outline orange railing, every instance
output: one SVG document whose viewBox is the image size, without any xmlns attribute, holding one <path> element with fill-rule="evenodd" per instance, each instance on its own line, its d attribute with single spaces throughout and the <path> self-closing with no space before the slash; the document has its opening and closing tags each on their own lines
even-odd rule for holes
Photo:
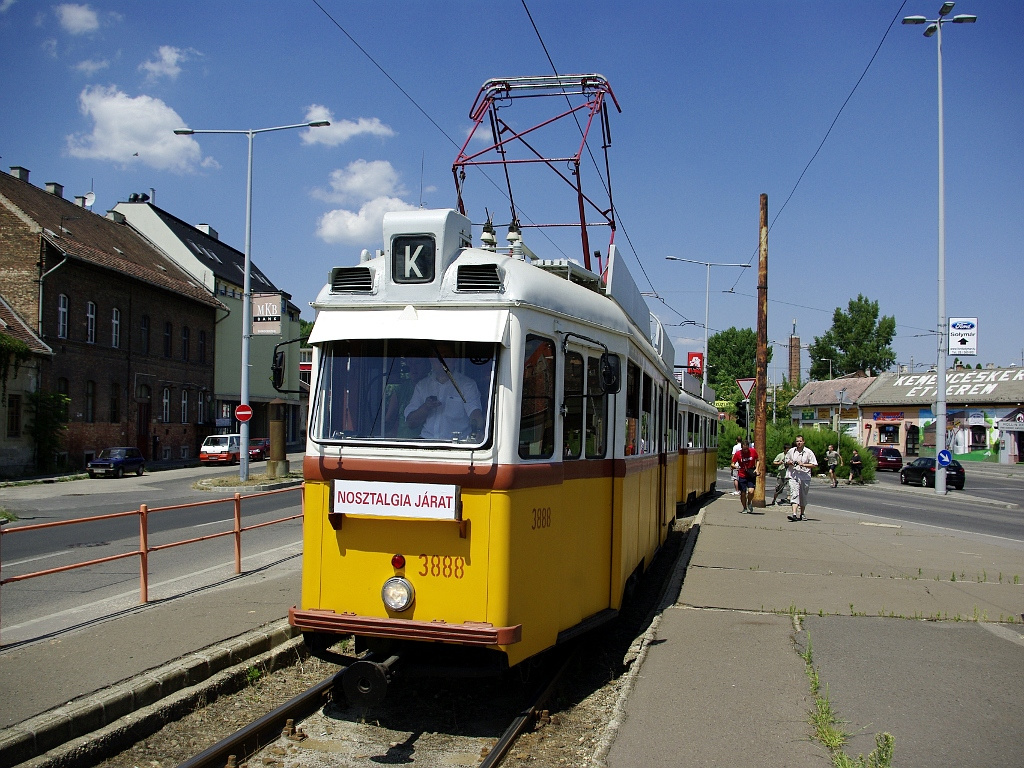
<svg viewBox="0 0 1024 768">
<path fill-rule="evenodd" d="M 234 574 L 241 574 L 241 533 L 301 518 L 302 513 L 246 526 L 241 525 L 242 501 L 277 494 L 301 491 L 303 485 L 289 487 L 246 495 L 235 493 L 233 497 L 153 508 L 141 503 L 138 509 L 89 517 L 8 528 L 0 524 L 0 555 L 4 537 L 57 527 L 108 520 L 136 515 L 139 519 L 139 546 L 137 550 L 0 579 L 0 587 L 6 584 L 49 575 L 132 557 L 140 557 L 140 605 L 148 602 L 149 575 L 148 566 L 150 553 L 227 536 L 234 536 Z M 176 510 L 233 502 L 233 529 L 154 546 L 149 545 L 149 517 L 154 514 Z M 2 576 L 2 556 L 0 556 L 0 576 Z"/>
</svg>

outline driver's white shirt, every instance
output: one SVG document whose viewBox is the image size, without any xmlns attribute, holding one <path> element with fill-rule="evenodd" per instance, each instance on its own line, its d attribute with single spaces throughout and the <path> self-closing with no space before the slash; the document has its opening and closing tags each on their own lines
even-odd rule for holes
<svg viewBox="0 0 1024 768">
<path fill-rule="evenodd" d="M 471 379 L 453 370 L 452 374 L 465 399 L 465 403 L 446 373 L 441 381 L 431 374 L 416 383 L 412 397 L 403 412 L 406 418 L 424 404 L 429 397 L 435 397 L 444 405 L 431 413 L 424 422 L 420 435 L 423 439 L 450 440 L 454 437 L 468 435 L 471 426 L 470 415 L 477 410 L 481 410 L 481 400 L 478 387 Z"/>
</svg>

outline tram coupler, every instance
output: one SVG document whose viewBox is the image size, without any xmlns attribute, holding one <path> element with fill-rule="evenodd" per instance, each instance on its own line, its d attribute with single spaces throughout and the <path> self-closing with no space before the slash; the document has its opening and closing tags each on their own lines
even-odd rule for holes
<svg viewBox="0 0 1024 768">
<path fill-rule="evenodd" d="M 396 672 L 395 668 L 400 658 L 394 654 L 381 663 L 365 658 L 354 662 L 337 674 L 341 677 L 341 687 L 349 704 L 366 707 L 380 703 L 385 698 L 389 684 Z"/>
</svg>

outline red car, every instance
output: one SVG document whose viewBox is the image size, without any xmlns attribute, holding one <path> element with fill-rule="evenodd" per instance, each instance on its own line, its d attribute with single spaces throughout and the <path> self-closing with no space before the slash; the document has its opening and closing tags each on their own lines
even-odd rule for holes
<svg viewBox="0 0 1024 768">
<path fill-rule="evenodd" d="M 885 469 L 898 472 L 903 468 L 903 458 L 901 452 L 896 448 L 884 446 L 868 446 L 867 449 L 874 456 L 877 470 L 881 470 Z"/>
<path fill-rule="evenodd" d="M 270 446 L 269 438 L 250 438 L 249 443 L 249 453 L 250 461 L 263 460 L 269 456 Z"/>
</svg>

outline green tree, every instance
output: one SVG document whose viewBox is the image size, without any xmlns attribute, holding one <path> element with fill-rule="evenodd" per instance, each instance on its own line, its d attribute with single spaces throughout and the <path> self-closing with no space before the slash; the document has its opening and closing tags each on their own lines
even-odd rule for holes
<svg viewBox="0 0 1024 768">
<path fill-rule="evenodd" d="M 26 431 L 32 439 L 35 447 L 37 469 L 44 472 L 51 471 L 55 468 L 57 454 L 63 446 L 67 428 L 70 399 L 66 396 L 58 393 L 39 390 L 28 395 L 28 404 L 32 420 L 26 427 Z"/>
<path fill-rule="evenodd" d="M 881 372 L 890 369 L 896 360 L 896 354 L 890 346 L 895 335 L 896 322 L 893 316 L 879 317 L 878 301 L 871 301 L 861 294 L 855 299 L 850 299 L 847 312 L 837 307 L 834 312 L 832 327 L 823 335 L 815 338 L 808 350 L 812 361 L 810 372 L 811 379 L 826 380 L 830 371 L 833 377 L 861 371 Z"/>
<path fill-rule="evenodd" d="M 300 317 L 300 333 L 302 337 L 307 337 L 311 334 L 313 327 L 313 322 L 305 320 Z"/>
<path fill-rule="evenodd" d="M 709 382 L 716 392 L 717 398 L 721 400 L 736 400 L 742 397 L 735 379 L 754 378 L 756 369 L 757 336 L 751 328 L 739 329 L 732 327 L 708 337 Z M 770 363 L 771 351 L 769 347 L 768 352 Z"/>
</svg>

